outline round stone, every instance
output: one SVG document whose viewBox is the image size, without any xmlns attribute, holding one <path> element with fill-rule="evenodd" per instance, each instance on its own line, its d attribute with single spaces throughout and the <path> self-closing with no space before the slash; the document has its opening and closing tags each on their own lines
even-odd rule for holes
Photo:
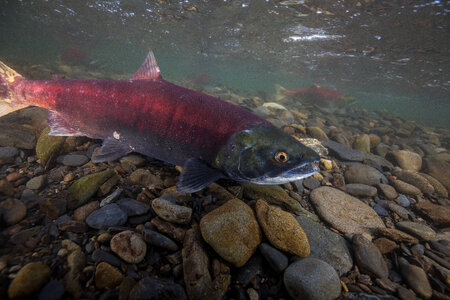
<svg viewBox="0 0 450 300">
<path fill-rule="evenodd" d="M 262 239 L 259 227 L 252 210 L 249 206 L 239 199 L 233 199 L 228 201 L 220 207 L 212 211 L 203 217 L 200 222 L 201 233 L 203 238 L 221 257 L 235 266 L 240 267 L 244 265 L 256 250 Z"/>
<path fill-rule="evenodd" d="M 131 231 L 123 231 L 113 236 L 110 242 L 111 250 L 117 254 L 121 258 L 126 262 L 135 264 L 140 262 L 144 259 L 147 249 L 146 243 L 143 240 L 139 235 Z"/>
<path fill-rule="evenodd" d="M 305 258 L 292 264 L 285 270 L 284 277 L 284 284 L 289 294 L 293 299 L 312 300 L 329 300 L 337 298 L 340 294 L 341 290 L 341 286 L 339 277 L 336 271 L 328 264 L 318 259 L 312 258 Z"/>
<path fill-rule="evenodd" d="M 116 268 L 112 266 L 105 262 L 101 262 L 97 265 L 95 275 L 95 284 L 98 289 L 101 289 L 108 288 L 112 289 L 118 286 L 122 282 L 123 276 L 121 272 Z"/>
<path fill-rule="evenodd" d="M 344 172 L 346 182 L 351 183 L 359 183 L 374 186 L 378 185 L 380 183 L 387 183 L 387 178 L 381 173 L 376 169 L 367 165 L 359 164 L 350 165 L 348 169 Z"/>
<path fill-rule="evenodd" d="M 22 201 L 15 199 L 8 199 L 0 203 L 3 213 L 3 220 L 6 224 L 11 225 L 15 224 L 19 222 L 24 218 L 25 218 L 27 211 L 26 207 Z"/>
<path fill-rule="evenodd" d="M 78 154 L 67 154 L 69 155 L 64 155 L 60 156 L 57 158 L 57 162 L 66 166 L 72 166 L 76 167 L 77 166 L 81 166 L 85 164 L 89 161 L 89 158 L 87 156 Z"/>
<path fill-rule="evenodd" d="M 17 275 L 13 280 L 10 285 L 8 289 L 8 294 L 9 298 L 14 299 L 20 299 L 30 297 L 36 294 L 47 282 L 50 278 L 51 272 L 50 268 L 45 264 L 41 262 L 33 262 L 28 264 L 21 268 Z"/>
<path fill-rule="evenodd" d="M 157 198 L 152 201 L 152 207 L 156 214 L 162 219 L 172 223 L 185 224 L 189 223 L 192 215 L 192 210 L 191 208 L 175 204 L 167 200 L 161 198 Z"/>
<path fill-rule="evenodd" d="M 127 214 L 119 208 L 117 204 L 113 203 L 105 206 L 99 209 L 92 212 L 86 219 L 86 223 L 91 227 L 97 229 L 105 229 L 109 227 L 123 225 L 127 220 Z"/>
</svg>

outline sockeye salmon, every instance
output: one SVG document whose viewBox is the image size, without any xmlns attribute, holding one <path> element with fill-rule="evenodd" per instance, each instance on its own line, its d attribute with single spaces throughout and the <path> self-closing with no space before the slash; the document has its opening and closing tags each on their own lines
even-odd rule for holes
<svg viewBox="0 0 450 300">
<path fill-rule="evenodd" d="M 284 183 L 300 179 L 311 175 L 318 171 L 316 164 L 320 158 L 317 153 L 274 126 L 266 120 L 240 107 L 214 97 L 178 86 L 162 79 L 159 68 L 151 50 L 141 67 L 129 80 L 93 80 L 89 79 L 73 80 L 56 79 L 52 80 L 28 80 L 0 62 L 0 116 L 30 105 L 39 106 L 49 110 L 50 135 L 81 136 L 104 140 L 102 146 L 92 159 L 93 163 L 115 160 L 131 152 L 137 152 L 173 164 L 183 166 L 176 188 L 181 192 L 196 192 L 220 178 L 230 178 L 239 182 L 267 185 Z"/>
</svg>

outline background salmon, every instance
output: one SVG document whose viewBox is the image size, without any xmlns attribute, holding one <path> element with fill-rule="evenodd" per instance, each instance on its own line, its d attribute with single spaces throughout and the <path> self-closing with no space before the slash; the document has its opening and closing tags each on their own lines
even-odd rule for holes
<svg viewBox="0 0 450 300">
<path fill-rule="evenodd" d="M 48 121 L 52 135 L 83 136 L 104 140 L 102 147 L 92 161 L 97 162 L 113 160 L 133 151 L 174 164 L 184 166 L 177 186 L 179 191 L 192 192 L 199 190 L 221 177 L 229 177 L 238 181 L 260 184 L 279 184 L 309 176 L 319 169 L 310 164 L 317 163 L 320 158 L 315 152 L 275 127 L 264 119 L 240 107 L 205 94 L 178 86 L 162 79 L 159 68 L 151 50 L 140 69 L 127 81 L 107 80 L 28 80 L 0 62 L 0 116 L 30 105 L 40 106 L 50 111 Z"/>
</svg>

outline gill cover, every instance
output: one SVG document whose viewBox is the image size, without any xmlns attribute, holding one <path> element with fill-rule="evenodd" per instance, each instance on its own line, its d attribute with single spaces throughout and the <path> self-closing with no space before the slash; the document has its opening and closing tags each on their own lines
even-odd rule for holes
<svg viewBox="0 0 450 300">
<path fill-rule="evenodd" d="M 267 125 L 256 125 L 248 129 L 239 131 L 230 137 L 226 144 L 219 152 L 216 163 L 223 170 L 226 175 L 235 180 L 242 182 L 265 185 L 285 183 L 307 177 L 318 171 L 317 167 L 314 164 L 320 160 L 320 156 L 314 151 L 301 143 L 291 136 L 276 127 Z"/>
</svg>

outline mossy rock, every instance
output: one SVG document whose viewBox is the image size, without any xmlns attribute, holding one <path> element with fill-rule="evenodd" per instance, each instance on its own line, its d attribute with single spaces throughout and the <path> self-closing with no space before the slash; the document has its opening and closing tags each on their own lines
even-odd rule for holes
<svg viewBox="0 0 450 300">
<path fill-rule="evenodd" d="M 47 127 L 41 133 L 37 142 L 36 147 L 36 153 L 39 160 L 41 164 L 45 166 L 50 158 L 55 157 L 60 153 L 61 149 L 64 144 L 66 137 L 62 136 L 55 136 L 49 135 L 50 129 L 51 128 Z"/>
<path fill-rule="evenodd" d="M 107 168 L 107 170 L 100 172 L 84 176 L 73 183 L 69 189 L 70 193 L 69 197 L 68 204 L 69 209 L 74 209 L 86 203 L 97 191 L 102 184 L 112 176 L 116 173 L 112 170 Z"/>
</svg>

